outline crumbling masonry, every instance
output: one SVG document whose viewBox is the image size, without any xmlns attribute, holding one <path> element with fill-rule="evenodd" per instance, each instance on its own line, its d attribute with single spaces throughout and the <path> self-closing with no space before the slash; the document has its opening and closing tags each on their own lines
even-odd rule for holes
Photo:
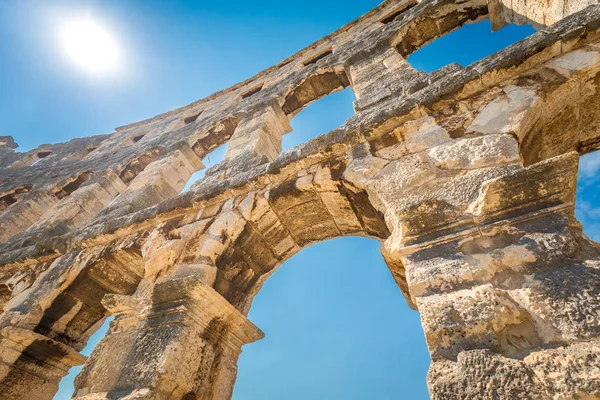
<svg viewBox="0 0 600 400">
<path fill-rule="evenodd" d="M 381 251 L 408 304 L 420 313 L 432 361 L 427 380 L 432 399 L 600 399 L 600 247 L 584 236 L 573 214 L 579 156 L 600 147 L 600 6 L 596 0 L 406 0 L 386 2 L 343 28 L 251 79 L 178 110 L 120 128 L 110 135 L 90 137 L 18 153 L 12 137 L 0 137 L 0 323 L 0 398 L 50 400 L 70 367 L 86 363 L 76 380 L 75 399 L 230 399 L 242 345 L 262 338 L 262 332 L 246 318 L 252 300 L 267 277 L 285 260 L 312 243 L 346 235 L 361 235 L 382 240 Z M 414 50 L 462 25 L 489 18 L 495 30 L 508 23 L 531 23 L 539 30 L 532 36 L 469 66 L 450 65 L 429 74 L 416 71 L 405 60 Z M 289 121 L 310 102 L 349 86 L 355 91 L 355 115 L 339 128 L 281 155 L 281 137 L 291 131 Z M 227 143 L 227 157 L 186 193 L 180 191 L 210 151 Z M 109 332 L 87 360 L 79 352 L 109 314 L 115 316 Z"/>
</svg>

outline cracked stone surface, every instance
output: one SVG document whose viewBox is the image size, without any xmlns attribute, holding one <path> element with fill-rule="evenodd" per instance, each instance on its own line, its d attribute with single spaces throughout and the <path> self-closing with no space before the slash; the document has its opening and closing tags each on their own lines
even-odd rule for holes
<svg viewBox="0 0 600 400">
<path fill-rule="evenodd" d="M 5 399 L 50 399 L 71 366 L 85 364 L 76 381 L 74 399 L 230 399 L 242 345 L 263 338 L 263 332 L 245 317 L 255 296 L 276 268 L 304 247 L 332 238 L 357 234 L 382 241 L 381 252 L 407 303 L 420 314 L 432 362 L 427 382 L 432 399 L 600 399 L 600 247 L 583 234 L 574 210 L 579 155 L 600 149 L 600 5 L 594 0 L 506 1 L 389 0 L 346 26 L 252 78 L 179 109 L 116 129 L 113 133 L 44 146 L 22 154 L 11 136 L 0 136 L 0 392 Z M 414 70 L 406 60 L 412 52 L 462 25 L 489 17 L 495 30 L 508 23 L 533 23 L 540 29 L 533 35 L 469 66 L 453 64 L 428 74 Z M 281 137 L 290 131 L 290 120 L 309 103 L 348 86 L 356 92 L 355 115 L 341 127 L 281 154 Z M 227 157 L 186 193 L 179 193 L 208 153 L 227 143 Z M 87 360 L 78 353 L 109 314 L 115 317 L 108 333 Z"/>
</svg>

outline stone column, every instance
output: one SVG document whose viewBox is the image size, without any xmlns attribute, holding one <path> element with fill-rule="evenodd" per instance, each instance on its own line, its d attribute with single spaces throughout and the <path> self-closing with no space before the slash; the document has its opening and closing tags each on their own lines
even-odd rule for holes
<svg viewBox="0 0 600 400">
<path fill-rule="evenodd" d="M 277 103 L 273 103 L 269 106 L 262 108 L 259 114 L 240 122 L 230 140 L 226 156 L 228 160 L 241 157 L 247 157 L 260 163 L 272 160 L 279 156 L 282 148 L 282 136 L 292 130 L 288 118 Z"/>
<path fill-rule="evenodd" d="M 170 155 L 150 164 L 132 180 L 127 189 L 103 210 L 98 216 L 99 220 L 119 217 L 154 205 L 164 200 L 178 195 L 185 186 L 193 173 L 205 167 L 189 145 L 184 145 Z"/>
<path fill-rule="evenodd" d="M 5 327 L 0 332 L 0 396 L 7 400 L 51 400 L 58 389 L 59 382 L 68 372 L 71 367 L 83 364 L 86 358 L 69 346 L 27 329 L 12 327 Z"/>
<path fill-rule="evenodd" d="M 0 398 L 10 400 L 48 400 L 52 399 L 60 381 L 67 374 L 70 367 L 81 364 L 86 360 L 74 348 L 42 333 L 36 332 L 36 328 L 43 317 L 45 309 L 60 295 L 63 283 L 66 287 L 75 280 L 81 268 L 85 267 L 93 256 L 71 253 L 56 259 L 36 280 L 31 287 L 13 297 L 4 307 L 4 312 L 0 318 Z"/>
<path fill-rule="evenodd" d="M 359 53 L 348 60 L 345 64 L 346 69 L 356 96 L 354 107 L 357 112 L 371 106 L 396 93 L 409 94 L 423 87 L 428 83 L 427 74 L 416 70 L 405 60 L 395 48 L 384 46 L 383 47 L 371 50 L 376 54 L 369 53 L 367 54 Z"/>
<path fill-rule="evenodd" d="M 262 332 L 212 288 L 196 276 L 159 282 L 153 288 L 151 297 L 146 301 L 126 296 L 107 296 L 103 303 L 116 317 L 108 334 L 95 349 L 76 381 L 75 399 L 111 399 L 115 398 L 148 399 L 230 399 L 237 370 L 236 364 L 242 345 L 263 338 Z"/>
<path fill-rule="evenodd" d="M 4 305 L 4 312 L 0 317 L 0 398 L 10 400 L 37 400 L 52 399 L 60 381 L 73 366 L 82 364 L 87 358 L 79 354 L 92 334 L 99 328 L 107 315 L 100 301 L 106 293 L 130 294 L 134 292 L 141 278 L 141 258 L 137 252 L 128 248 L 106 250 L 103 246 L 78 253 L 70 253 L 58 258 L 48 266 L 38 268 L 39 275 L 30 287 L 13 294 L 11 299 Z"/>
<path fill-rule="evenodd" d="M 432 360 L 428 381 L 431 399 L 509 399 L 594 398 L 600 395 L 600 247 L 582 234 L 581 227 L 574 217 L 578 154 L 567 154 L 487 180 L 481 185 L 477 198 L 464 214 L 442 201 L 427 201 L 397 214 L 393 234 L 384 245 L 384 251 L 395 276 L 406 276 L 408 295 L 420 314 Z"/>
</svg>

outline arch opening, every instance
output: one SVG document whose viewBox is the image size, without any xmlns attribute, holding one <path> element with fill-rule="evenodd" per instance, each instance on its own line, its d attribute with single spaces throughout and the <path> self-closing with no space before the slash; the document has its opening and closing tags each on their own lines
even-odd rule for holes
<svg viewBox="0 0 600 400">
<path fill-rule="evenodd" d="M 508 25 L 493 33 L 490 19 L 483 21 L 463 24 L 460 28 L 431 41 L 425 41 L 414 48 L 412 52 L 398 48 L 402 56 L 408 56 L 407 60 L 412 67 L 420 71 L 429 73 L 451 64 L 456 64 L 465 67 L 513 44 L 535 33 L 535 29 L 530 25 Z M 470 51 L 463 51 L 467 45 Z M 404 45 L 403 41 L 399 46 Z"/>
<path fill-rule="evenodd" d="M 33 331 L 85 355 L 89 355 L 93 349 L 104 336 L 111 320 L 101 300 L 108 294 L 129 295 L 134 293 L 142 278 L 144 265 L 139 250 L 132 247 L 118 249 L 95 260 L 89 262 L 65 288 L 62 292 L 52 299 L 48 307 L 44 309 Z M 72 368 L 66 376 L 59 382 L 59 390 L 54 398 L 61 399 L 69 398 L 73 391 L 74 378 L 81 368 Z"/>
<path fill-rule="evenodd" d="M 580 159 L 576 198 L 576 208 L 575 210 L 577 219 L 582 223 L 584 233 L 591 239 L 600 243 L 600 151 L 596 151 L 582 156 Z"/>
<path fill-rule="evenodd" d="M 344 71 L 328 70 L 320 71 L 310 76 L 295 87 L 286 95 L 282 109 L 289 118 L 293 118 L 298 113 L 309 104 L 323 97 L 350 86 L 349 79 Z"/>
<path fill-rule="evenodd" d="M 82 370 L 83 366 L 75 366 L 77 367 L 72 367 L 67 376 L 66 376 L 60 381 L 58 390 L 52 400 L 62 400 L 69 399 L 75 391 L 74 382 L 76 377 Z M 110 324 L 114 319 L 114 317 L 108 317 L 94 334 L 90 336 L 87 345 L 82 349 L 80 353 L 85 356 L 88 357 L 99 343 L 106 335 L 110 326 Z"/>
<path fill-rule="evenodd" d="M 304 105 L 294 116 L 290 123 L 292 131 L 282 137 L 282 151 L 285 151 L 341 126 L 345 123 L 347 119 L 354 115 L 353 103 L 355 100 L 354 91 L 349 87 L 337 90 L 330 94 L 321 97 Z"/>
<path fill-rule="evenodd" d="M 181 189 L 181 193 L 188 192 L 193 184 L 198 181 L 204 178 L 208 169 L 220 163 L 224 160 L 227 150 L 227 144 L 218 147 L 205 155 L 202 161 L 205 167 L 193 173 L 182 190 Z"/>
<path fill-rule="evenodd" d="M 127 161 L 127 163 L 122 166 L 118 169 L 118 173 L 119 177 L 125 184 L 129 184 L 136 177 L 151 163 L 157 159 L 159 155 L 158 149 L 153 149 L 153 150 L 146 152 L 140 154 Z"/>
<path fill-rule="evenodd" d="M 318 167 L 316 171 L 284 182 L 266 192 L 252 194 L 244 200 L 244 213 L 248 216 L 242 232 L 226 248 L 216 261 L 217 271 L 214 287 L 217 292 L 243 313 L 247 313 L 253 297 L 260 289 L 261 285 L 278 266 L 301 249 L 311 244 L 334 238 L 345 236 L 360 236 L 385 240 L 390 234 L 382 213 L 373 206 L 366 191 L 358 188 L 343 178 L 346 165 L 342 160 L 332 160 Z M 401 276 L 404 271 L 397 271 Z"/>
<path fill-rule="evenodd" d="M 428 399 L 426 377 L 430 361 L 418 313 L 410 309 L 379 252 L 379 240 L 359 237 L 344 237 L 322 242 L 306 247 L 283 263 L 267 280 L 254 300 L 248 318 L 265 332 L 266 337 L 260 341 L 245 346 L 238 363 L 238 374 L 233 394 L 235 400 L 256 399 L 333 399 L 394 398 L 399 386 L 407 388 L 406 399 Z M 408 359 L 413 367 L 408 374 L 397 375 Z"/>
</svg>

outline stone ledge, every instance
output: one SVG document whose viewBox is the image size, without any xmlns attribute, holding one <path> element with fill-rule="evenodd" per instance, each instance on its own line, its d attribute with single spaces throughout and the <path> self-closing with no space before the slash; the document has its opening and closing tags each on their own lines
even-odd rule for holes
<svg viewBox="0 0 600 400">
<path fill-rule="evenodd" d="M 408 114 L 417 106 L 430 104 L 462 89 L 471 81 L 479 80 L 482 75 L 489 72 L 524 62 L 524 56 L 532 56 L 555 44 L 561 37 L 553 34 L 560 26 L 571 27 L 580 39 L 579 46 L 587 42 L 590 33 L 600 29 L 600 5 L 594 5 L 570 16 L 553 26 L 482 60 L 464 69 L 459 70 L 415 93 L 415 97 L 396 96 L 379 103 L 378 109 L 370 109 L 353 117 L 342 127 L 312 140 L 283 154 L 274 161 L 245 170 L 234 177 L 218 181 L 210 180 L 196 186 L 195 191 L 169 199 L 157 205 L 112 221 L 105 221 L 59 237 L 47 240 L 42 237 L 21 237 L 0 245 L 0 265 L 13 263 L 21 260 L 28 264 L 27 259 L 54 258 L 69 248 L 82 247 L 82 243 L 96 237 L 113 233 L 122 228 L 136 224 L 150 224 L 152 219 L 164 214 L 181 215 L 203 202 L 232 190 L 242 188 L 246 185 L 253 187 L 262 177 L 276 174 L 283 168 L 314 154 L 321 154 L 324 159 L 335 144 L 353 146 L 362 141 L 388 120 Z"/>
</svg>

